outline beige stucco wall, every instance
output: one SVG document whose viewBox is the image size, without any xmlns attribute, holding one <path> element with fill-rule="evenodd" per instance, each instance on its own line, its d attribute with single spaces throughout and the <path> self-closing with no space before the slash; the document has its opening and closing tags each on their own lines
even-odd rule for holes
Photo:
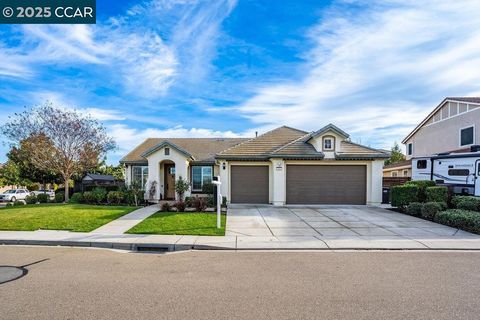
<svg viewBox="0 0 480 320">
<path fill-rule="evenodd" d="M 466 147 L 460 145 L 460 129 L 474 125 L 474 144 L 480 144 L 480 108 L 478 108 L 446 119 L 441 121 L 425 125 L 418 130 L 405 144 L 407 146 L 409 142 L 413 142 L 413 152 L 412 156 L 407 155 L 407 159 L 415 157 L 429 156 L 433 154 L 450 151 Z"/>
</svg>

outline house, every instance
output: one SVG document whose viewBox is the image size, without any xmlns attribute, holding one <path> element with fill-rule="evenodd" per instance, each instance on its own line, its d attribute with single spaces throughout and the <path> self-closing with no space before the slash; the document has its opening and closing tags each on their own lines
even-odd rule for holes
<svg viewBox="0 0 480 320">
<path fill-rule="evenodd" d="M 227 138 L 151 138 L 146 140 L 119 161 L 126 166 L 126 184 L 134 180 L 139 182 L 147 188 L 154 180 L 157 184 L 156 199 L 172 199 L 176 197 L 174 186 L 176 179 L 181 177 L 190 181 L 191 189 L 187 195 L 201 194 L 203 184 L 211 182 L 213 176 L 219 176 L 221 182 L 220 193 L 227 198 L 227 203 L 248 203 L 282 205 L 287 204 L 380 204 L 382 199 L 382 167 L 387 154 L 378 150 L 350 142 L 348 134 L 334 125 L 330 124 L 317 131 L 310 132 L 283 126 L 251 139 Z"/>
<path fill-rule="evenodd" d="M 113 175 L 108 175 L 91 173 L 87 173 L 82 179 L 82 180 L 75 183 L 74 189 L 77 193 L 77 191 L 82 191 L 90 190 L 95 187 L 120 187 L 124 186 L 124 181 L 116 179 Z"/>
<path fill-rule="evenodd" d="M 405 178 L 411 178 L 412 174 L 412 165 L 411 160 L 405 160 L 392 164 L 383 166 L 383 177 L 387 177 L 398 178 L 400 177 Z"/>
<path fill-rule="evenodd" d="M 429 156 L 440 153 L 469 151 L 471 146 L 480 143 L 480 132 L 476 129 L 480 128 L 480 97 L 447 97 L 418 125 L 405 138 L 402 142 L 406 147 L 406 158 Z"/>
</svg>

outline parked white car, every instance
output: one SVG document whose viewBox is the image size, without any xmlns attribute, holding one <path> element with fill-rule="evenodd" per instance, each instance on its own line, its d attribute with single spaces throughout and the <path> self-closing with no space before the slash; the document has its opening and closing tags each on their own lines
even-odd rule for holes
<svg viewBox="0 0 480 320">
<path fill-rule="evenodd" d="M 34 195 L 37 196 L 40 194 L 47 194 L 49 196 L 49 200 L 54 200 L 55 198 L 55 191 L 52 189 L 42 189 L 34 191 L 31 193 L 34 194 Z"/>
<path fill-rule="evenodd" d="M 25 189 L 10 189 L 1 194 L 0 195 L 0 202 L 14 202 L 17 200 L 25 200 L 26 197 L 31 194 L 29 190 Z"/>
</svg>

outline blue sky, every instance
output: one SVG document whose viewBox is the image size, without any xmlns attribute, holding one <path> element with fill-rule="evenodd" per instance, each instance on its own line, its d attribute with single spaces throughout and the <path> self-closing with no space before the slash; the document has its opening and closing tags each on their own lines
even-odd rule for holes
<svg viewBox="0 0 480 320">
<path fill-rule="evenodd" d="M 446 96 L 479 96 L 480 90 L 480 36 L 479 1 L 411 1 L 407 0 L 357 1 L 352 0 L 336 1 L 249 1 L 191 1 L 187 0 L 115 1 L 97 0 L 97 25 L 0 25 L 0 123 L 5 122 L 9 114 L 49 100 L 58 106 L 77 109 L 101 120 L 120 147 L 108 155 L 108 162 L 115 163 L 128 151 L 147 137 L 174 137 L 253 136 L 255 131 L 262 133 L 282 124 L 313 131 L 331 122 L 349 132 L 353 141 L 374 147 L 387 148 L 401 139 Z M 0 147 L 0 162 L 5 161 L 6 145 Z"/>
</svg>

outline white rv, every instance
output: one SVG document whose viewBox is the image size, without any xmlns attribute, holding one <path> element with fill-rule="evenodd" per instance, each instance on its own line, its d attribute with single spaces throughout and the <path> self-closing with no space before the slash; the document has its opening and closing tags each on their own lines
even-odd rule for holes
<svg viewBox="0 0 480 320">
<path fill-rule="evenodd" d="M 444 185 L 450 187 L 454 193 L 459 194 L 480 196 L 480 151 L 476 148 L 471 147 L 473 152 L 440 154 L 429 157 L 412 158 L 412 180 L 433 180 L 439 185 Z"/>
</svg>

